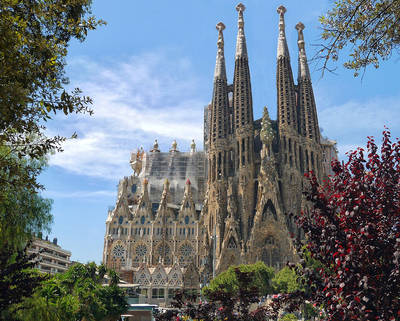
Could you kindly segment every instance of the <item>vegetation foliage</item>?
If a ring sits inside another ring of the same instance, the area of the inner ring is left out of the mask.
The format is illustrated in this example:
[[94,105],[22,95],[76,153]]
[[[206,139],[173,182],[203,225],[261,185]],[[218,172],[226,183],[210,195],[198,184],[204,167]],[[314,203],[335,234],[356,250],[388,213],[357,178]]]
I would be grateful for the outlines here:
[[[119,279],[115,272],[107,269],[102,265],[98,266],[94,263],[89,263],[85,265],[81,264],[75,264],[65,273],[54,275],[44,282],[35,292],[32,297],[26,298],[17,308],[17,320],[41,320],[45,321],[72,320],[103,320],[108,317],[116,317],[127,310],[127,304],[124,292],[117,286]],[[104,279],[107,272],[109,280]]]
[[203,288],[203,292],[206,297],[210,297],[216,292],[221,291],[221,290],[231,295],[235,295],[239,290],[239,283],[237,269],[241,272],[247,272],[252,274],[251,282],[245,286],[248,288],[256,288],[259,295],[262,296],[272,292],[271,281],[274,275],[274,269],[266,266],[263,262],[256,262],[258,263],[246,265],[244,264],[237,266],[231,266],[225,271],[221,273],[211,281],[209,285]]
[[22,302],[25,297],[30,297],[38,286],[47,279],[47,276],[33,269],[36,262],[36,255],[27,255],[26,251],[29,245],[29,242],[25,248],[18,248],[16,251],[15,247],[8,244],[3,244],[0,248],[0,320],[13,320],[15,311],[12,307]]
[[[280,297],[281,303],[292,310],[298,309],[301,304],[307,300],[324,309],[324,320],[398,320],[400,315],[400,143],[398,139],[392,144],[389,130],[383,132],[382,146],[379,150],[373,138],[369,137],[366,151],[360,148],[350,153],[347,163],[333,162],[334,176],[323,185],[319,184],[314,176],[309,176],[310,188],[305,195],[314,207],[310,213],[303,213],[299,218],[299,223],[306,235],[306,251],[302,250],[302,242],[297,243],[303,259],[297,271],[302,277],[306,290]],[[319,261],[319,268],[310,268],[311,260]]]
[[350,49],[349,60],[344,63],[345,68],[354,70],[354,75],[358,76],[360,70],[365,69],[368,65],[372,65],[376,68],[379,67],[381,60],[386,60],[399,50],[400,40],[400,26],[399,22],[400,12],[400,2],[397,0],[336,0],[332,9],[320,18],[323,30],[322,37],[325,41],[319,53],[324,62],[323,69],[333,70],[328,65],[328,61],[337,61],[339,58],[339,53],[345,48]]
[[[1,0],[0,5],[0,79],[0,147],[6,146],[11,154],[15,155],[19,158],[26,157],[33,159],[39,159],[55,150],[61,150],[61,144],[66,138],[61,136],[45,137],[46,124],[56,113],[61,112],[65,114],[86,112],[91,113],[90,107],[91,99],[81,95],[81,91],[77,88],[69,92],[67,91],[68,79],[65,75],[65,60],[69,43],[73,38],[83,42],[88,32],[104,22],[96,20],[93,16],[86,17],[90,12],[91,0],[66,0],[62,1],[52,0],[47,1],[37,0]],[[19,164],[14,161],[14,157],[9,158],[7,153],[1,153],[0,158],[0,166],[2,173],[0,180],[0,188],[9,185],[19,185],[31,190],[37,189],[41,185],[36,181],[37,173],[33,167],[26,173],[29,177],[19,175]]]

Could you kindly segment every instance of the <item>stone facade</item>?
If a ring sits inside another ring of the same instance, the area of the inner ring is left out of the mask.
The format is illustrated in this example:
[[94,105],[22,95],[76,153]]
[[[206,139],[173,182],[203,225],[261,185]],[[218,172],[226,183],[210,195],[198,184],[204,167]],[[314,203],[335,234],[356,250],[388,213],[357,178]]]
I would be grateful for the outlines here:
[[289,235],[301,233],[295,226],[291,215],[308,209],[301,192],[305,183],[304,172],[312,170],[320,180],[330,174],[330,161],[336,157],[335,142],[321,137],[311,79],[306,57],[302,22],[296,25],[298,36],[298,79],[295,85],[286,41],[284,16],[286,9],[282,6],[278,7],[279,21],[279,31],[277,57],[277,121],[271,120],[266,106],[262,119],[254,120],[249,65],[244,28],[244,5],[240,4],[236,7],[238,14],[238,27],[233,84],[229,84],[227,79],[224,52],[223,23],[218,23],[217,53],[212,101],[204,110],[204,152],[198,152],[193,141],[188,152],[179,152],[175,140],[169,152],[160,152],[157,141],[149,152],[140,150],[132,154],[131,163],[134,174],[121,180],[116,207],[108,213],[103,259],[107,265],[120,271],[133,271],[142,265],[148,268],[159,266],[169,267],[177,265],[183,268],[190,266],[200,272],[202,282],[233,264],[252,263],[262,259],[267,265],[279,268],[289,260],[297,259]]

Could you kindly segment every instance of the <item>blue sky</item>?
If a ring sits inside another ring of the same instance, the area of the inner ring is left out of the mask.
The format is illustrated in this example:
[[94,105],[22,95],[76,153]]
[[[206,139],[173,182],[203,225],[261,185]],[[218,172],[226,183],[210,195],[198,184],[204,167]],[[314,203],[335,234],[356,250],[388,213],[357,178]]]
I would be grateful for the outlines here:
[[[94,116],[81,115],[66,118],[60,114],[49,124],[48,133],[70,135],[76,130],[80,138],[66,142],[65,151],[50,158],[50,165],[40,178],[46,189],[44,196],[54,199],[53,209],[54,221],[50,237],[58,237],[59,244],[72,252],[72,260],[101,262],[107,208],[115,204],[118,180],[133,173],[129,165],[130,152],[140,146],[149,150],[155,138],[159,139],[161,150],[167,150],[174,138],[181,150],[188,150],[191,139],[195,139],[198,147],[202,147],[203,106],[209,102],[212,94],[212,81],[215,62],[217,33],[215,26],[220,20],[227,26],[224,35],[228,78],[232,80],[237,24],[236,1],[226,0],[164,0],[142,1],[120,0],[113,1],[93,0],[93,14],[107,21],[107,25],[89,34],[85,43],[75,42],[71,44],[67,61],[67,71],[72,87],[79,87],[94,100]],[[349,149],[365,145],[368,134],[379,137],[385,125],[390,128],[394,137],[400,136],[400,97],[398,76],[399,58],[395,56],[377,70],[369,67],[363,79],[353,77],[353,73],[339,66],[335,74],[325,74],[323,78],[316,65],[310,64],[320,124],[324,135],[337,140],[341,158]],[[324,0],[290,1],[245,0],[245,28],[251,72],[255,119],[261,117],[263,106],[268,106],[271,116],[276,119],[276,89],[275,80],[278,19],[276,8],[282,4],[286,6],[286,31],[295,80],[297,77],[297,33],[294,27],[300,20],[307,26],[304,32],[308,57],[313,57],[317,44],[321,43],[318,17],[327,10],[333,1]]]

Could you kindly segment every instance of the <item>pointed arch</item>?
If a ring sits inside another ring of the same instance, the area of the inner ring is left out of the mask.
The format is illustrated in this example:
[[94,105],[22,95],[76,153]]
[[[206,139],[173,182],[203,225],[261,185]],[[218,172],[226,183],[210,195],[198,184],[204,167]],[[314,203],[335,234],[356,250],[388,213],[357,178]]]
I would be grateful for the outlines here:
[[265,221],[271,213],[276,221],[278,220],[277,213],[274,205],[271,200],[272,199],[267,199],[269,200],[265,203],[262,214],[262,221]]
[[232,235],[229,239],[227,246],[228,249],[236,249],[237,247],[237,242],[236,240]]

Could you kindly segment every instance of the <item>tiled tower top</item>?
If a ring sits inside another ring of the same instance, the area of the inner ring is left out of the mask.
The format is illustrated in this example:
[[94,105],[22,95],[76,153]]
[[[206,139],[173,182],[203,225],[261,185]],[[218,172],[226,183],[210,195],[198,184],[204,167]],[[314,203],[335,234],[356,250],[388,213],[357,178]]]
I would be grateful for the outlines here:
[[218,39],[217,43],[218,49],[217,53],[215,71],[214,75],[214,79],[226,79],[226,71],[224,53],[224,45],[223,30],[225,29],[225,25],[221,22],[219,22],[216,26],[217,31],[218,29]]
[[279,34],[277,52],[277,58],[284,57],[290,58],[285,32],[285,27],[284,14],[287,12],[286,8],[282,5],[277,8],[277,11],[280,16],[279,25]]
[[295,27],[298,32],[298,38],[299,58],[299,64],[298,79],[306,77],[306,78],[310,78],[310,74],[305,50],[305,43],[304,38],[303,31],[305,28],[304,24],[300,21]]
[[244,24],[243,13],[245,9],[245,6],[241,3],[240,3],[236,6],[236,10],[238,11],[239,18],[238,16],[238,30],[236,48],[236,52],[235,56],[236,60],[239,57],[243,57],[247,58],[247,52],[246,41],[244,33]]
[[299,97],[298,101],[299,109],[299,131],[302,135],[319,143],[320,141],[320,136],[316,106],[312,85],[308,64],[305,49],[305,45],[303,31],[305,27],[303,23],[299,22],[296,26],[298,33],[298,46],[299,52],[298,65],[298,87]]

